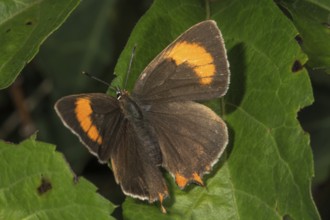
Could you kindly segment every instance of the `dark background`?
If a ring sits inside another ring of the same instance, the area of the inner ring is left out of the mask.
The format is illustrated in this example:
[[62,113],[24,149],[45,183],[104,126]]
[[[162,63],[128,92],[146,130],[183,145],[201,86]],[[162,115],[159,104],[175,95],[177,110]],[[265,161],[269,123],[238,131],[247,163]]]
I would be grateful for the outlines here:
[[[14,84],[0,94],[0,138],[11,142],[18,143],[37,131],[38,140],[55,144],[58,151],[63,153],[74,171],[79,176],[83,176],[91,181],[98,187],[101,194],[116,204],[123,202],[124,198],[119,186],[115,184],[112,173],[107,166],[99,164],[95,158],[91,156],[74,135],[61,124],[52,107],[57,99],[63,96],[76,93],[99,92],[106,93],[107,87],[82,75],[80,76],[81,71],[87,71],[107,82],[111,82],[113,76],[112,72],[119,56],[125,45],[131,31],[136,23],[149,7],[152,2],[151,0],[99,0],[96,5],[94,0],[84,0],[58,30],[46,40],[37,56],[26,66]],[[326,74],[320,69],[307,67],[311,78],[315,100],[314,104],[300,111],[298,117],[304,130],[310,134],[315,164],[315,177],[313,181],[312,193],[322,219],[330,219],[330,177],[329,173],[330,155],[330,76]],[[114,216],[120,217],[121,210],[116,210]]]

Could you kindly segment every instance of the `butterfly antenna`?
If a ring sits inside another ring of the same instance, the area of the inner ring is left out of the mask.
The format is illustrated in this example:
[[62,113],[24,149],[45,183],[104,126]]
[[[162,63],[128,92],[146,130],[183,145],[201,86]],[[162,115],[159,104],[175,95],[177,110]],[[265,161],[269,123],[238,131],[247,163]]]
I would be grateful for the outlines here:
[[135,44],[132,50],[129,64],[128,69],[126,76],[124,87],[126,89],[128,81],[128,80],[130,73],[133,60],[134,56],[135,56],[135,52],[137,45]]
[[210,4],[209,0],[205,0],[206,15],[206,19],[209,20],[210,18]]
[[113,87],[107,82],[105,82],[105,81],[98,78],[92,75],[87,72],[82,71],[84,72],[81,73],[91,78],[92,79],[93,79],[107,86],[114,91],[118,91]]

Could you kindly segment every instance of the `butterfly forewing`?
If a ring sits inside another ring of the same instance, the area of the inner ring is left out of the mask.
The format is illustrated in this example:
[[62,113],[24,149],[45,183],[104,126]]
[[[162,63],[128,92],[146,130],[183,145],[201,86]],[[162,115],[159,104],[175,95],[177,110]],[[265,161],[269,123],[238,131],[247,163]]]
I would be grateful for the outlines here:
[[65,125],[75,134],[76,134],[89,150],[93,154],[98,157],[99,161],[104,163],[109,162],[111,150],[113,146],[113,142],[112,138],[118,134],[118,126],[123,117],[122,113],[119,106],[118,100],[105,94],[99,93],[91,93],[89,94],[82,94],[67,96],[60,99],[55,105],[56,112],[60,117]]
[[132,95],[137,97],[141,102],[153,102],[195,100],[207,100],[220,97],[226,93],[229,81],[229,66],[224,45],[222,36],[214,21],[206,21],[195,25],[189,29],[180,36],[157,56],[146,68],[141,74],[135,85]]

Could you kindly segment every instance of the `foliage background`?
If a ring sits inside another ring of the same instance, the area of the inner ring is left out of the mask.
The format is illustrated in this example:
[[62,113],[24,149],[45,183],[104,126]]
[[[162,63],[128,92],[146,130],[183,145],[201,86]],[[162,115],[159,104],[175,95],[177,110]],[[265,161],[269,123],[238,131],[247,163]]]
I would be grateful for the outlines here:
[[[76,174],[84,176],[95,184],[99,189],[100,193],[117,205],[123,201],[124,197],[114,181],[112,173],[106,166],[99,165],[96,159],[90,156],[86,150],[80,144],[75,136],[62,126],[54,112],[49,108],[58,98],[68,94],[84,92],[105,92],[107,88],[103,88],[100,84],[84,77],[77,77],[78,74],[69,74],[75,72],[88,71],[109,82],[113,79],[111,73],[119,56],[126,43],[132,28],[149,7],[152,2],[147,0],[122,0],[118,1],[112,0],[99,0],[97,4],[92,0],[84,0],[70,16],[60,29],[50,36],[42,46],[38,54],[24,69],[14,84],[0,93],[0,106],[1,110],[0,123],[0,138],[17,143],[28,137],[38,129],[38,140],[49,142],[57,145],[57,150],[62,151]],[[299,119],[303,127],[311,136],[315,165],[315,177],[313,181],[313,196],[323,219],[330,219],[330,214],[328,209],[330,190],[329,160],[330,156],[330,101],[330,79],[326,72],[328,67],[315,68],[315,66],[308,69],[313,88],[315,101],[313,105],[299,112]],[[31,109],[25,109],[19,104],[22,99],[30,99]],[[290,9],[281,6],[283,13],[289,14]],[[114,216],[121,216],[120,208],[115,211]],[[330,14],[328,22],[330,27]],[[288,16],[292,20],[296,19]]]

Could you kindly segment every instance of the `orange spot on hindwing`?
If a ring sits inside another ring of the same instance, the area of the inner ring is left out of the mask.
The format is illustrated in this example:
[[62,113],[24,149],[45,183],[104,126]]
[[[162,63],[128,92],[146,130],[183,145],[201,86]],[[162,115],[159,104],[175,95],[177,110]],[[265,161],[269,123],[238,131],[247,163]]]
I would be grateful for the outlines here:
[[163,201],[166,195],[167,194],[159,193],[158,194],[158,195],[160,203],[162,213],[167,213],[167,212],[164,206],[163,205]]
[[191,43],[183,41],[184,42],[179,42],[174,45],[169,51],[166,56],[167,57],[173,59],[177,66],[184,63],[188,65],[192,68],[196,75],[199,79],[199,83],[203,85],[208,85],[213,82],[213,78],[216,73],[216,69],[212,55],[208,51],[207,52],[203,46],[196,43]]
[[75,103],[75,111],[76,117],[80,125],[80,126],[90,139],[99,144],[102,144],[102,138],[99,133],[98,129],[96,127],[93,123],[91,119],[92,110],[90,101],[89,99],[85,97],[86,98],[78,98]]
[[193,180],[197,183],[202,186],[204,186],[204,184],[200,176],[195,172],[193,174]]
[[175,179],[176,183],[181,189],[185,187],[187,185],[188,181],[188,179],[178,173],[175,174]]

